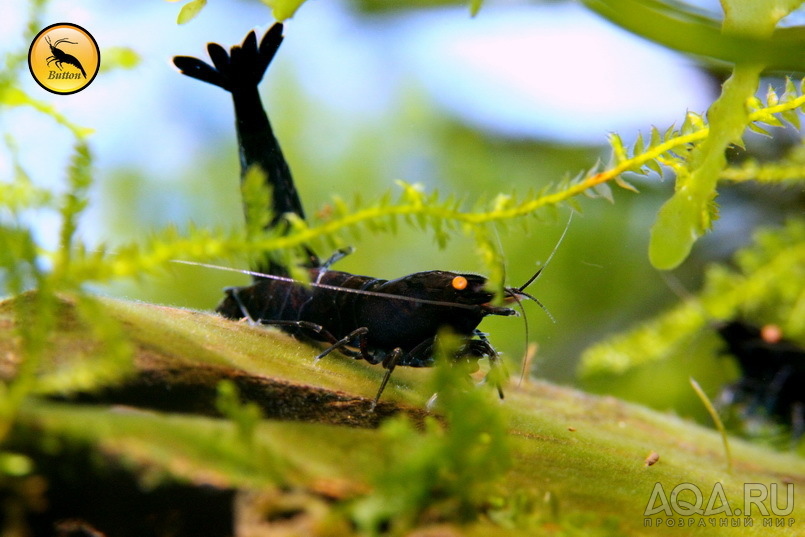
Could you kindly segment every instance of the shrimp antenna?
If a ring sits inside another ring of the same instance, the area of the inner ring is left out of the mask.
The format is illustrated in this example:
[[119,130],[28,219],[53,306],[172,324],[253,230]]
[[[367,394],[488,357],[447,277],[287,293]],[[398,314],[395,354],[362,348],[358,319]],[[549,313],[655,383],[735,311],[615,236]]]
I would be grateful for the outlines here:
[[[548,309],[535,297],[523,291],[516,289],[506,289],[508,296],[516,303],[518,308],[522,314],[524,326],[526,345],[526,349],[528,349],[528,341],[529,327],[527,318],[524,307],[523,307],[521,298],[526,298],[536,303],[545,313],[554,324],[557,322]],[[520,378],[518,384],[520,386],[525,376],[528,362],[526,354],[523,360],[523,365]]]
[[[526,315],[520,299],[524,297],[536,303],[546,314],[552,323],[556,324],[556,320],[544,304],[538,299],[524,290],[535,281],[551,261],[562,243],[569,229],[572,220],[573,212],[571,211],[568,221],[561,235],[546,261],[525,283],[518,288],[514,288],[506,290],[509,295],[516,303],[523,315],[526,338],[527,343],[529,329]],[[521,385],[527,371],[528,361],[524,356],[520,379],[517,386]]]
[[[330,290],[368,296],[372,296],[396,300],[456,308],[475,310],[477,306],[455,302],[451,302],[435,300],[430,300],[421,298],[344,287],[316,282],[305,282],[284,276],[263,273],[255,271],[222,266],[192,261],[173,259],[171,262],[187,265],[207,268],[231,272],[235,272],[255,277],[259,279],[268,279],[302,285],[309,285],[313,287]],[[498,313],[492,313],[499,315],[511,315],[515,313],[511,310],[505,309]],[[339,256],[337,252],[334,257]]]
[[573,213],[571,210],[571,212],[564,230],[544,264],[522,285],[516,290],[524,295],[523,291],[533,283],[540,276],[542,272],[550,263],[564,240],[572,221]]

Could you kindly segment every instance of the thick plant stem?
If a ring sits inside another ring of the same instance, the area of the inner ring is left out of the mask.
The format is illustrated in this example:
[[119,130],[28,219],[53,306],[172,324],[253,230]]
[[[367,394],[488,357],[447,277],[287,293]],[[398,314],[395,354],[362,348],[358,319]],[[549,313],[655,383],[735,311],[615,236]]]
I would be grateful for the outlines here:
[[[707,112],[710,127],[707,139],[692,153],[687,168],[678,170],[676,192],[663,206],[652,229],[649,250],[650,261],[658,269],[669,270],[676,267],[685,260],[696,240],[710,228],[712,220],[718,215],[714,203],[718,178],[726,166],[725,151],[733,144],[740,145],[743,132],[750,121],[746,103],[754,94],[759,84],[760,75],[766,66],[758,63],[737,63],[732,74],[722,87],[722,93]],[[800,3],[792,0],[768,1],[750,1],[724,0],[722,4],[725,14],[723,33],[767,37],[774,31],[777,22]]]

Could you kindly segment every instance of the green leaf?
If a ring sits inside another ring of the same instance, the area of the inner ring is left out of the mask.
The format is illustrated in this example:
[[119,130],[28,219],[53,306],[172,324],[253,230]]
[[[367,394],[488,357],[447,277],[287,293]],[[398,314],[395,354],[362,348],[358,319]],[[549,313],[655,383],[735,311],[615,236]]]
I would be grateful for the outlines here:
[[754,132],[770,138],[772,137],[772,134],[767,130],[755,123],[753,123],[748,125],[749,129]]
[[795,85],[790,77],[785,77],[785,89],[784,93],[783,100],[786,101],[790,100],[796,97],[798,93]]
[[609,135],[609,141],[613,151],[614,161],[616,165],[628,159],[628,156],[621,137],[614,133]]
[[798,112],[794,110],[788,110],[782,113],[782,117],[792,125],[795,129],[800,130],[801,124]]
[[[762,36],[722,32],[721,22],[680,2],[671,2],[636,0],[582,0],[587,7],[614,23],[635,34],[671,49],[731,63],[743,62],[764,64],[772,68],[787,71],[805,71],[805,34],[802,27],[793,27],[778,29],[771,34]],[[758,4],[766,6],[764,17],[755,17],[756,24],[765,26],[774,14],[785,14],[791,6],[782,6],[777,10],[771,1],[763,0]]]
[[272,9],[272,14],[275,19],[280,22],[284,21],[292,17],[305,1],[306,0],[261,0],[263,3]]
[[177,24],[185,24],[195,18],[206,5],[207,0],[192,0],[182,7],[177,18]]
[[483,0],[470,0],[469,4],[471,17],[475,17],[477,15],[481,8],[483,4]]
[[622,178],[622,176],[617,176],[614,180],[617,185],[621,188],[628,190],[635,193],[639,193],[638,189],[630,183]]
[[100,72],[108,72],[117,69],[121,69],[128,70],[136,67],[141,63],[141,58],[135,50],[127,47],[110,47],[104,49],[102,54],[103,58],[103,62],[100,68]]
[[650,136],[649,147],[655,147],[663,142],[663,137],[659,130],[656,127],[652,126],[650,130]]
[[772,85],[769,85],[767,89],[766,98],[767,106],[774,106],[779,103],[779,99]]
[[614,200],[611,188],[607,183],[601,183],[594,188],[594,192],[599,196],[603,198],[611,203],[614,203]]
[[701,216],[700,205],[688,194],[687,189],[683,188],[664,204],[660,210],[656,221],[651,230],[649,249],[649,258],[652,265],[656,268],[662,270],[671,270],[680,264],[687,256],[695,241],[702,233],[699,224]]
[[637,155],[643,153],[645,145],[642,133],[639,132],[635,141],[633,145],[632,152],[633,155]]
[[646,163],[646,166],[652,171],[654,171],[661,179],[663,176],[663,171],[661,166],[657,161],[656,159],[652,159]]

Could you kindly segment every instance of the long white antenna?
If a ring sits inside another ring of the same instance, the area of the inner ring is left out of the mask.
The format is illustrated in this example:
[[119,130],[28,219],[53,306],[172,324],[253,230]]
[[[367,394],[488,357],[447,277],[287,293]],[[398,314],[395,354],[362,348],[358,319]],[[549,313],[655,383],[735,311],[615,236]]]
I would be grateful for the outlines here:
[[336,291],[411,302],[418,303],[467,309],[476,310],[480,307],[475,305],[417,298],[401,295],[349,288],[315,282],[306,283],[289,277],[262,273],[245,269],[240,269],[198,262],[182,260],[171,260],[171,262],[182,264],[238,273],[279,281],[300,285],[308,285],[314,287]]

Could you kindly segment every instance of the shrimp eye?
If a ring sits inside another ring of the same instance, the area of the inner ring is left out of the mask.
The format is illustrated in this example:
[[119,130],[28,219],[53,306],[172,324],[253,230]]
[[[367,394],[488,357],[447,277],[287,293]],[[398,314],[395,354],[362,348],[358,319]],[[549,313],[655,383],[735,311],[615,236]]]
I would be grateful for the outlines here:
[[468,284],[468,282],[466,278],[462,276],[455,276],[451,282],[451,286],[456,290],[462,290],[466,288]]

